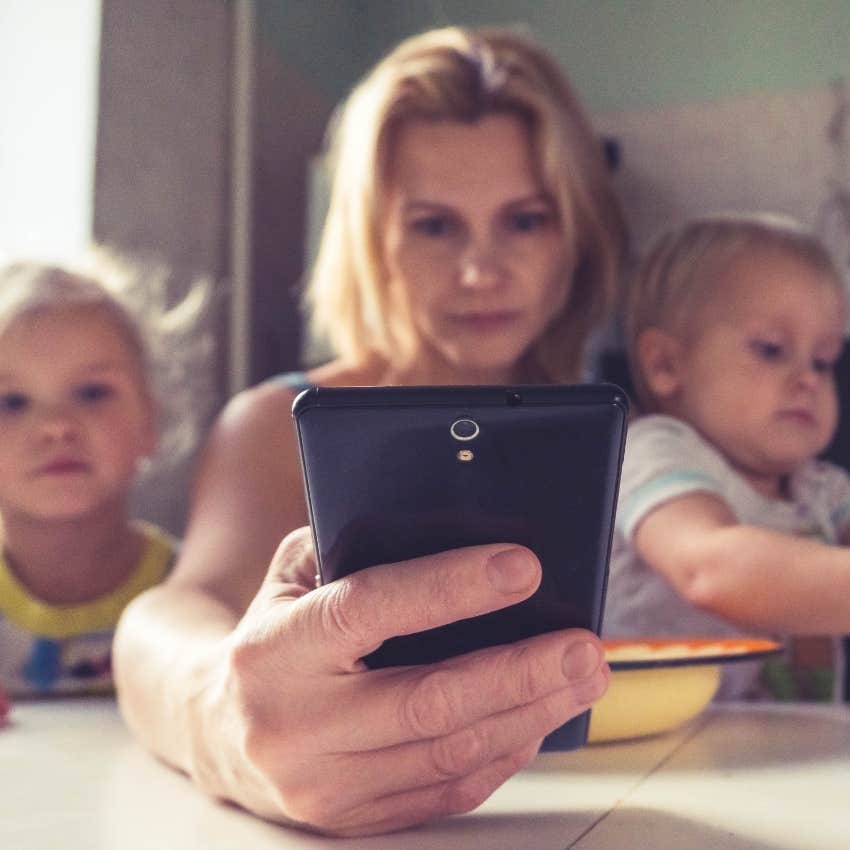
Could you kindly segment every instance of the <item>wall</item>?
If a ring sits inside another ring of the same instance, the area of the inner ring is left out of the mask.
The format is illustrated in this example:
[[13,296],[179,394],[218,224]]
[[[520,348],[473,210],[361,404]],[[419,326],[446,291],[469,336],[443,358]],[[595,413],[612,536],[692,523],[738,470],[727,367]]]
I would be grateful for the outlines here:
[[654,105],[745,94],[752,91],[810,87],[850,73],[850,2],[846,0],[573,0],[313,0],[258,0],[267,38],[277,44],[284,57],[333,98],[342,96],[354,79],[402,37],[430,27],[451,24],[522,24],[565,64],[590,110],[605,112]]
[[430,27],[453,24],[521,26],[546,47],[563,63],[600,130],[621,137],[625,170],[619,180],[639,248],[659,227],[684,215],[720,207],[771,207],[818,226],[825,205],[838,203],[839,235],[829,235],[837,251],[850,253],[844,233],[850,226],[850,157],[847,126],[835,128],[848,97],[832,81],[850,78],[850,2],[843,0],[646,0],[637,3],[615,0],[404,0],[257,0],[261,15],[260,37],[315,90],[332,102],[343,97],[356,79],[401,38]]
[[103,0],[103,18],[94,225],[96,237],[129,249],[154,249],[177,268],[221,275],[226,268],[230,62],[230,19],[226,8],[216,0],[181,0],[177,4],[164,0]]
[[[230,221],[229,174],[231,14],[227,4],[214,0],[144,0],[102,0],[102,31],[96,159],[93,204],[93,237],[128,252],[153,253],[172,267],[175,301],[195,275],[209,276],[221,284],[220,311],[226,311]],[[160,468],[145,481],[135,508],[138,513],[178,533],[183,526],[191,466],[189,457],[178,464]],[[208,381],[194,375],[194,384],[214,384],[220,396],[226,384],[226,333],[218,334],[218,363],[210,362]]]
[[[795,215],[820,232],[850,276],[850,1],[841,0],[505,0],[257,0],[265,14],[262,37],[332,102],[344,96],[354,81],[401,38],[430,27],[457,24],[522,25],[563,63],[599,128],[622,142],[623,164],[617,178],[638,253],[665,225],[685,216],[716,209],[767,208]],[[850,417],[845,417],[836,443],[842,447],[834,457],[850,464]],[[612,326],[601,337],[602,348],[618,348],[618,331]],[[323,180],[315,178],[314,205],[319,210],[324,204]],[[623,374],[620,354],[611,353],[617,378]],[[317,221],[309,243],[315,245]]]

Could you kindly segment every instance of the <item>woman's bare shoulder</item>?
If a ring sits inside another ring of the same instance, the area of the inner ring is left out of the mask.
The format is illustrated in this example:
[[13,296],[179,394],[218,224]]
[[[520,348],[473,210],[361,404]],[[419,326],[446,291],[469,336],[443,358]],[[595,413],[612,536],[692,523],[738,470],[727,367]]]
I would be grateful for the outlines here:
[[[260,438],[265,442],[291,438],[293,430],[291,418],[292,403],[301,389],[272,378],[240,392],[229,401],[222,412],[215,427],[216,441],[244,443],[254,443]],[[352,386],[373,385],[381,383],[384,373],[378,362],[354,364],[340,360],[336,360],[306,372],[306,383],[319,386]]]
[[305,524],[307,517],[294,424],[291,414],[292,402],[298,391],[282,382],[271,380],[239,392],[228,402],[214,426],[196,471],[190,521],[173,580],[188,583],[202,583],[231,605],[243,607],[255,592],[282,537],[294,528]]
[[383,361],[375,357],[369,360],[357,363],[341,360],[335,360],[311,370],[307,374],[308,381],[311,385],[332,387],[345,386],[362,386],[379,385],[384,382],[386,374],[386,366]]
[[225,428],[233,427],[250,429],[268,427],[280,422],[282,417],[289,417],[292,403],[300,389],[274,379],[269,379],[238,393],[227,402],[219,418],[219,424]]

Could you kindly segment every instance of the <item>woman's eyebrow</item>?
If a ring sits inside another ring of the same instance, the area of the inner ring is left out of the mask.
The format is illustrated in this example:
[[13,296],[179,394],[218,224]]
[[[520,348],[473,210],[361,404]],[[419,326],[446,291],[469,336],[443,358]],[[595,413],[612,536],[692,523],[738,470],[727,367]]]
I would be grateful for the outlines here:
[[450,203],[443,201],[432,200],[425,198],[414,198],[403,201],[403,209],[406,211],[416,211],[417,209],[430,210],[438,209],[441,210],[450,210],[454,208]]
[[558,208],[553,199],[547,195],[542,193],[507,202],[503,207],[504,210],[512,211],[513,210],[520,210],[528,207],[545,208],[550,211],[556,212]]
[[[423,197],[415,197],[404,200],[402,206],[405,211],[418,209],[416,208],[451,210],[455,209],[455,205],[451,202]],[[553,206],[554,202],[550,196],[542,192],[540,192],[508,199],[500,205],[504,208],[534,204],[544,204],[548,206]]]

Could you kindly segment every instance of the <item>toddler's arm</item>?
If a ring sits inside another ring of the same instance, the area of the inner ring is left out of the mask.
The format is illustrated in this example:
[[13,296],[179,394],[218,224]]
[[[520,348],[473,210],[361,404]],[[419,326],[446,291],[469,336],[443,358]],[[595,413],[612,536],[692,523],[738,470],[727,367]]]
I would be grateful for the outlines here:
[[643,560],[670,581],[677,591],[693,605],[737,623],[763,630],[790,633],[847,633],[850,629],[850,551],[844,547],[837,547],[775,531],[739,524],[724,500],[707,493],[693,493],[663,503],[645,516],[634,533],[634,543]]

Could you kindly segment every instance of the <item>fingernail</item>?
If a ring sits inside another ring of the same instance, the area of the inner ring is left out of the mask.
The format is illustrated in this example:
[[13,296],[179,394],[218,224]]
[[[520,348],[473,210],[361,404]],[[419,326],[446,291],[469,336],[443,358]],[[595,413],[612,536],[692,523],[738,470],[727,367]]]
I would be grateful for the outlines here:
[[600,665],[602,660],[600,652],[596,645],[588,641],[583,641],[570,647],[565,653],[563,659],[563,669],[567,679],[571,681],[585,679],[595,672]]
[[487,570],[490,581],[497,590],[507,593],[515,593],[529,588],[537,578],[537,566],[533,558],[527,551],[520,549],[508,549],[500,552],[489,559],[487,566]]
[[571,687],[570,692],[576,703],[588,705],[592,704],[606,692],[608,685],[608,679],[601,669],[595,672],[591,677],[585,680],[578,682]]

